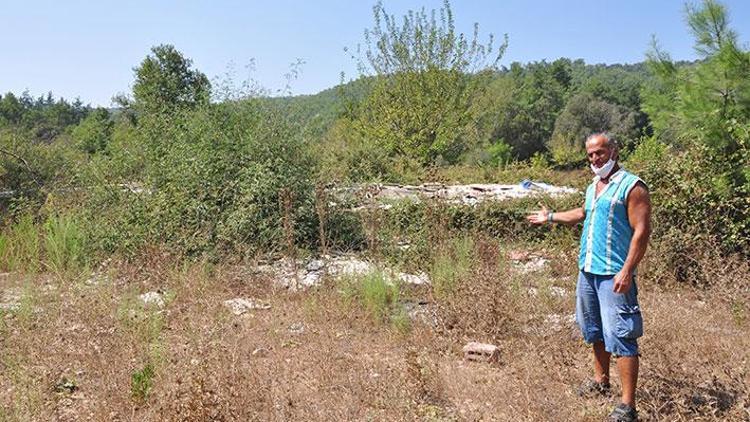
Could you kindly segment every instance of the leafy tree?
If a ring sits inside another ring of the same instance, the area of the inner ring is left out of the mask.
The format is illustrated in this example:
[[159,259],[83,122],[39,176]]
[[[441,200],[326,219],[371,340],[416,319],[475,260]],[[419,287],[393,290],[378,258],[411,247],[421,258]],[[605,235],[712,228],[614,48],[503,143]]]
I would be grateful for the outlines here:
[[0,97],[0,124],[6,125],[17,124],[20,122],[24,112],[24,107],[16,96],[11,92],[7,92],[4,96]]
[[85,105],[77,98],[72,104],[62,98],[56,101],[50,92],[35,99],[26,91],[19,97],[9,92],[4,96],[0,96],[0,126],[12,127],[17,130],[30,132],[35,140],[50,141],[60,134],[66,131],[69,126],[78,124],[90,111],[90,107]]
[[487,43],[480,42],[476,23],[472,37],[456,32],[452,10],[447,0],[439,11],[409,11],[399,24],[395,17],[387,14],[381,1],[374,6],[375,27],[365,31],[366,51],[359,61],[361,72],[376,75],[371,93],[358,110],[355,126],[365,139],[374,140],[393,156],[403,155],[425,163],[442,161],[455,162],[466,147],[466,130],[478,117],[469,113],[472,102],[490,80],[492,74],[507,45],[507,39],[496,50],[491,34]]
[[647,61],[657,80],[646,88],[643,108],[651,117],[655,131],[664,139],[674,143],[682,143],[697,139],[719,148],[724,148],[730,151],[737,150],[739,146],[727,124],[730,120],[746,121],[750,116],[750,54],[740,49],[735,32],[728,27],[727,11],[724,6],[713,0],[704,0],[701,7],[687,5],[686,11],[688,24],[696,40],[695,49],[703,60],[694,66],[680,68],[673,63],[668,54],[660,50],[655,40]]
[[72,130],[72,135],[75,140],[78,147],[85,152],[92,154],[105,150],[113,134],[114,124],[108,111],[103,108],[97,108],[92,112],[77,126]]
[[186,58],[172,45],[164,44],[152,48],[150,54],[134,69],[136,78],[133,89],[136,110],[143,112],[158,112],[183,107],[191,108],[209,101],[211,88],[210,83],[206,75],[196,69],[192,69],[192,60]]
[[725,252],[740,252],[750,256],[750,54],[739,47],[735,32],[729,28],[727,11],[724,6],[713,0],[704,0],[700,6],[686,7],[687,22],[695,38],[695,49],[703,59],[692,66],[681,67],[671,61],[668,54],[660,50],[655,42],[649,56],[649,65],[656,78],[644,91],[644,108],[651,116],[655,134],[660,141],[670,145],[669,166],[665,166],[665,160],[649,161],[644,166],[646,176],[656,181],[653,195],[662,224],[659,229],[672,227],[680,240],[688,242],[694,239],[684,239],[684,234],[700,230],[700,234],[714,239],[723,245]]
[[619,141],[631,144],[638,135],[635,113],[622,106],[618,106],[599,99],[588,93],[581,93],[571,98],[556,119],[554,131],[549,142],[549,149],[555,162],[564,166],[581,163],[585,160],[584,141],[587,136],[595,132],[608,131]]
[[515,157],[519,159],[528,159],[536,153],[545,150],[547,141],[552,134],[557,115],[564,106],[571,80],[568,71],[569,66],[564,58],[551,64],[543,62],[529,64],[525,68],[518,63],[512,63],[510,70],[510,75],[515,81],[515,85],[512,95],[513,100],[501,112],[500,122],[492,138],[503,139],[512,147]]

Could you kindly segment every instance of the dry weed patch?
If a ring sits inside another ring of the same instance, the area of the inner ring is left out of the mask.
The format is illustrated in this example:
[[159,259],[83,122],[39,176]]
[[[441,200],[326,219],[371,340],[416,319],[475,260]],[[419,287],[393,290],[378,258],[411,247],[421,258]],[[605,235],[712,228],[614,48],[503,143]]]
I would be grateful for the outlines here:
[[[492,238],[476,237],[469,241],[448,239],[436,247],[433,257],[466,257],[451,289],[421,286],[396,289],[385,282],[373,286],[328,282],[313,290],[292,292],[246,266],[179,261],[156,251],[135,263],[113,260],[86,281],[71,281],[46,275],[13,273],[0,279],[0,291],[13,293],[19,306],[2,310],[0,321],[1,340],[0,409],[3,420],[438,420],[600,420],[611,410],[612,400],[581,400],[573,392],[576,385],[591,374],[589,354],[569,316],[573,313],[575,270],[566,251],[500,243]],[[644,274],[640,289],[647,330],[641,346],[643,354],[639,404],[644,420],[746,420],[748,413],[748,324],[744,313],[748,303],[742,290],[663,287]],[[500,348],[500,362],[489,364],[463,361],[461,347],[468,341],[491,342]],[[550,260],[532,272],[514,262],[509,253],[520,248]],[[237,297],[264,304],[235,315],[223,302]],[[164,304],[144,304],[143,293],[160,292]],[[407,305],[424,307],[429,318],[416,317]],[[404,330],[392,322],[401,311],[410,329]]]

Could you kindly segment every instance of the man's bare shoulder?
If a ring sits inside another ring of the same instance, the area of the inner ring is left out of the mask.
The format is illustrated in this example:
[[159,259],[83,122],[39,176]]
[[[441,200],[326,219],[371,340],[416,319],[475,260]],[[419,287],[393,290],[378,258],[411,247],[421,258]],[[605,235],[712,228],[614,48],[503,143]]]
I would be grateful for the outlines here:
[[627,203],[644,204],[650,204],[650,194],[647,186],[642,180],[638,180],[628,194],[626,199]]

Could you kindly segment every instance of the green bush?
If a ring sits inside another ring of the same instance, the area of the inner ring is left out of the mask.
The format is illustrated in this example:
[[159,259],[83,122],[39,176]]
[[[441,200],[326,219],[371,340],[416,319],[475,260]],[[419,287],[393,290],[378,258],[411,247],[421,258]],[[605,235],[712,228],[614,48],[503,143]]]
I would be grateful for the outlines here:
[[291,219],[294,223],[294,236],[299,244],[316,245],[317,222],[313,206],[313,176],[315,169],[307,144],[293,125],[278,116],[265,112],[256,101],[234,102],[171,113],[142,116],[132,136],[125,141],[111,143],[109,157],[96,157],[84,174],[89,188],[84,203],[85,213],[93,224],[89,230],[98,249],[127,251],[128,246],[136,248],[148,243],[165,243],[174,247],[178,254],[197,255],[205,253],[212,255],[228,252],[273,251],[283,244],[281,192],[288,191],[292,199]]

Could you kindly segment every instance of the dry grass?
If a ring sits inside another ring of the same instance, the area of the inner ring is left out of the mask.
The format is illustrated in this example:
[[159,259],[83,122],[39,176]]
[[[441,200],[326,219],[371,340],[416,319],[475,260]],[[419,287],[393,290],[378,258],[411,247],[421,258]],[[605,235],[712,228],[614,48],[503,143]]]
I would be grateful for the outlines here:
[[[570,252],[538,251],[552,258],[551,264],[537,272],[521,273],[507,258],[508,250],[525,246],[501,247],[494,240],[475,239],[475,263],[450,294],[433,295],[430,290],[404,288],[401,297],[426,301],[439,318],[435,322],[415,320],[408,331],[392,328],[345,298],[334,282],[304,293],[291,293],[241,266],[178,263],[156,250],[134,264],[112,261],[96,283],[12,272],[0,277],[0,292],[20,292],[20,307],[0,314],[0,420],[185,420],[508,420],[600,420],[610,411],[615,399],[586,400],[576,397],[572,388],[591,374],[589,352],[566,317],[573,313],[575,264]],[[646,277],[639,288],[646,321],[638,405],[644,420],[748,420],[750,343],[747,296],[741,293],[747,272],[734,275],[739,287],[711,290],[680,287],[662,288]],[[494,342],[502,349],[500,363],[491,365],[463,362],[459,349],[469,340]],[[254,298],[271,303],[271,308],[234,317],[221,302],[236,297]],[[165,307],[144,306],[138,296],[146,291],[164,292]],[[134,373],[149,381],[134,388]],[[144,368],[153,367],[152,379]]]

